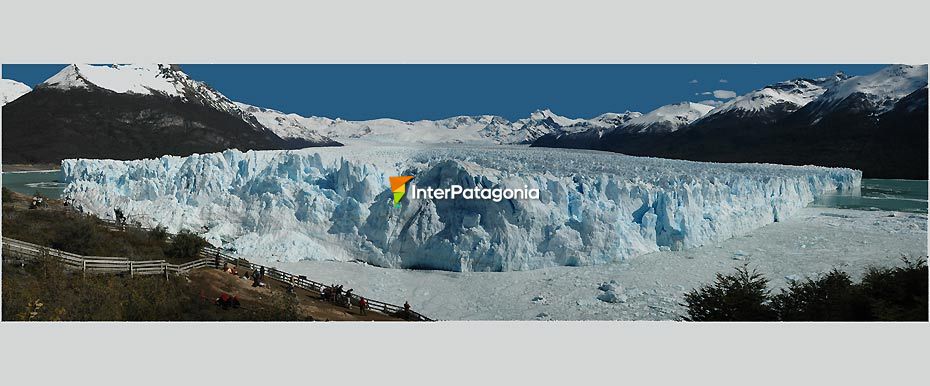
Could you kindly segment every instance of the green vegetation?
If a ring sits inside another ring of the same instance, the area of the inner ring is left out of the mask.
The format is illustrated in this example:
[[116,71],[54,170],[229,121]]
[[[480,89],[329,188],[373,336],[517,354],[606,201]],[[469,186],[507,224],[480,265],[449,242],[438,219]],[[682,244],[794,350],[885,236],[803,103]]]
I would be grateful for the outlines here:
[[[196,259],[199,252],[205,247],[209,245],[203,238],[187,230],[183,230],[173,237],[172,242],[168,244],[164,254],[171,259],[179,260]],[[160,237],[164,231],[158,231],[153,237]]]
[[688,315],[683,319],[693,321],[928,321],[928,270],[926,258],[914,259],[903,258],[903,266],[898,267],[870,268],[859,283],[855,283],[847,273],[835,269],[822,276],[794,282],[774,296],[768,288],[768,280],[756,271],[744,266],[737,269],[735,273],[727,275],[718,274],[715,283],[688,292],[685,296]]
[[685,297],[689,313],[688,320],[699,321],[724,321],[728,320],[755,321],[773,320],[774,312],[767,304],[769,299],[768,280],[754,270],[750,271],[747,266],[737,268],[736,273],[728,275],[718,274],[713,285],[705,286],[687,293]]
[[302,320],[296,308],[296,299],[284,293],[275,294],[269,302],[245,305],[240,308],[224,310],[213,304],[212,299],[202,299],[197,284],[182,276],[167,277],[158,275],[148,276],[91,275],[83,276],[80,272],[67,270],[50,257],[23,265],[5,263],[3,267],[2,294],[2,318],[7,321],[50,320],[87,321],[212,321],[235,320],[261,321],[278,320]]
[[5,203],[12,202],[13,200],[13,191],[6,187],[2,187],[2,202]]
[[164,259],[172,263],[181,263],[195,259],[200,250],[208,244],[203,238],[189,231],[183,231],[172,240],[164,227],[147,230],[127,226],[122,230],[115,230],[96,217],[82,214],[59,207],[52,206],[48,208],[29,209],[21,205],[16,205],[15,199],[9,203],[4,202],[2,222],[4,231],[3,236],[83,255],[100,256],[116,256],[127,257],[133,260],[157,260]]

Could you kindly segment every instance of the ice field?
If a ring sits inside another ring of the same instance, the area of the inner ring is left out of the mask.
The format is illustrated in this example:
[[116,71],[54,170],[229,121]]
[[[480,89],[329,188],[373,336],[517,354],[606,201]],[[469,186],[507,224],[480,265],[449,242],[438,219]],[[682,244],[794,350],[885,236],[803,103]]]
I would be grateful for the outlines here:
[[[79,208],[110,219],[117,208],[144,226],[166,225],[172,232],[187,228],[203,234],[210,241],[247,258],[266,263],[306,261],[360,261],[373,266],[458,271],[521,271],[560,266],[587,266],[621,262],[651,252],[685,250],[744,235],[763,226],[786,219],[825,192],[859,189],[862,173],[848,169],[751,164],[718,164],[636,157],[601,152],[512,146],[384,147],[349,146],[338,148],[312,148],[295,151],[238,151],[132,161],[92,160],[64,160],[61,174],[69,184],[63,195]],[[388,176],[411,175],[417,187],[527,187],[540,189],[539,200],[402,200],[400,209],[393,206]]]

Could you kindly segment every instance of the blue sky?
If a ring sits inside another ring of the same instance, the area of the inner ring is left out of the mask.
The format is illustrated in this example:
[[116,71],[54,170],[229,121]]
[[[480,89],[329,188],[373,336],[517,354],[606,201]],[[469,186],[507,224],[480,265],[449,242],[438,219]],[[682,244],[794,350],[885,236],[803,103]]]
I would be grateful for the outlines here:
[[[855,64],[775,65],[491,65],[265,65],[189,64],[180,67],[192,77],[206,82],[233,100],[307,116],[312,115],[358,120],[387,117],[406,120],[435,119],[458,115],[494,114],[513,120],[528,116],[534,110],[548,108],[562,116],[588,118],[606,112],[640,111],[644,113],[664,104],[711,99],[711,95],[696,95],[716,91],[718,96],[739,95],[775,82],[801,77],[814,78],[843,71],[850,75],[861,75],[876,71],[885,65]],[[2,66],[3,77],[36,86],[65,66],[20,64]]]

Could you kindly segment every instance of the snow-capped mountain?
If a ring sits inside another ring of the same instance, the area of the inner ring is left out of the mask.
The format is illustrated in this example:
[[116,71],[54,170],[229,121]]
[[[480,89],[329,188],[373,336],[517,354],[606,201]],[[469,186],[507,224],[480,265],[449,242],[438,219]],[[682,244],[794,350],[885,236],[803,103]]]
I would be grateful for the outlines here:
[[707,114],[703,119],[730,113],[735,113],[747,116],[762,113],[771,108],[778,105],[784,105],[783,110],[793,112],[814,100],[827,90],[823,85],[827,81],[823,79],[813,80],[803,79],[797,79],[769,85],[765,87],[737,97],[724,103]]
[[532,146],[580,148],[614,151],[632,155],[724,162],[765,162],[804,165],[841,166],[857,168],[874,178],[901,178],[924,179],[929,175],[926,165],[928,123],[926,111],[927,66],[891,65],[869,75],[849,77],[842,73],[820,79],[797,79],[773,84],[738,97],[708,112],[701,118],[679,126],[673,131],[636,129],[636,123],[655,119],[653,112],[631,120],[618,130],[602,132],[593,129],[558,136],[548,135],[537,140]]
[[853,114],[860,113],[875,116],[890,110],[898,100],[927,85],[928,69],[926,65],[909,65],[900,64],[888,66],[873,74],[852,77],[838,82],[827,90],[819,97],[804,108],[802,113],[807,116],[815,123],[831,113]]
[[801,78],[775,83],[739,96],[724,103],[711,111],[706,115],[692,124],[692,128],[705,128],[716,129],[733,127],[750,130],[765,125],[769,125],[786,117],[818,98],[831,87],[848,78],[844,73],[838,72],[832,76],[814,79],[807,79]]
[[0,79],[0,107],[16,99],[32,90],[29,86],[14,80],[4,79]]
[[262,125],[272,131],[280,137],[286,140],[306,140],[315,143],[325,144],[326,143],[338,144],[338,143],[320,133],[319,129],[328,126],[334,121],[328,118],[314,117],[304,117],[297,114],[289,113],[285,113],[275,110],[250,105],[238,102],[234,102],[239,109],[252,116]]
[[212,152],[233,148],[244,150],[294,149],[312,146],[339,145],[332,141],[315,142],[309,139],[283,139],[259,122],[256,116],[241,109],[231,100],[205,83],[193,79],[175,65],[154,64],[148,65],[116,65],[108,66],[73,64],[64,68],[15,102],[4,106],[3,139],[4,162],[37,163],[55,163],[67,158],[95,158],[136,159],[170,154],[177,155]]
[[306,117],[293,113],[284,113],[279,111],[238,103],[242,110],[254,115],[260,122],[281,137],[287,139],[305,139],[313,141],[332,140],[343,142],[359,142],[371,144],[427,144],[450,143],[509,143],[515,136],[512,124],[500,117],[487,115],[483,116],[459,116],[435,121],[425,120],[411,122],[385,118],[361,121],[353,121],[314,116]]
[[108,66],[81,64],[73,64],[66,67],[37,87],[41,88],[46,87],[60,90],[83,89],[101,89],[123,94],[149,95],[180,99],[185,102],[198,104],[236,116],[257,129],[265,128],[250,115],[244,112],[231,100],[205,83],[193,79],[181,70],[178,65],[156,64],[119,64]]
[[628,120],[623,126],[623,131],[630,133],[667,133],[676,131],[685,126],[699,119],[715,108],[712,106],[691,102],[683,102],[679,103],[662,106],[646,114]]
[[549,109],[548,108],[541,110],[536,110],[535,112],[531,113],[529,118],[519,121],[525,124],[532,122],[537,122],[550,121],[561,127],[571,126],[572,125],[584,121],[583,119],[572,119],[555,114]]
[[623,113],[605,113],[600,115],[585,122],[592,127],[602,129],[611,129],[624,126],[632,119],[640,118],[643,114],[639,112],[633,112],[627,111]]
[[312,116],[306,117],[293,113],[287,113],[236,102],[239,109],[254,116],[260,123],[284,139],[303,139],[315,142],[333,140],[345,143],[356,142],[371,144],[447,144],[452,143],[475,144],[527,144],[546,134],[582,131],[591,128],[613,128],[641,114],[628,112],[623,114],[607,113],[590,120],[569,118],[558,115],[547,109],[534,111],[529,117],[512,122],[496,115],[458,116],[437,120],[405,121],[387,118],[359,121]]

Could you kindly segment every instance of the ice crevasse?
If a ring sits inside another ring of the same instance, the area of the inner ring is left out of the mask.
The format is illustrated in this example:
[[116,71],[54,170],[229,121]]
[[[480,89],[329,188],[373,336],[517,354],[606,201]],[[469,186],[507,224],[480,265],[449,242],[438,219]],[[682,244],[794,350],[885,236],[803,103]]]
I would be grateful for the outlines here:
[[[518,147],[366,148],[348,146],[287,151],[239,151],[128,161],[78,159],[62,161],[61,172],[68,185],[63,195],[78,209],[111,219],[116,209],[145,226],[165,225],[173,233],[185,228],[201,234],[210,242],[246,258],[262,262],[309,260],[361,261],[382,267],[472,271],[502,271],[610,263],[662,249],[681,250],[734,237],[784,218],[828,191],[859,189],[862,173],[852,169],[754,164],[719,164],[635,157],[592,151]],[[409,174],[418,187],[482,187],[539,188],[539,200],[439,200],[403,198],[400,208],[394,208],[388,177]]]

